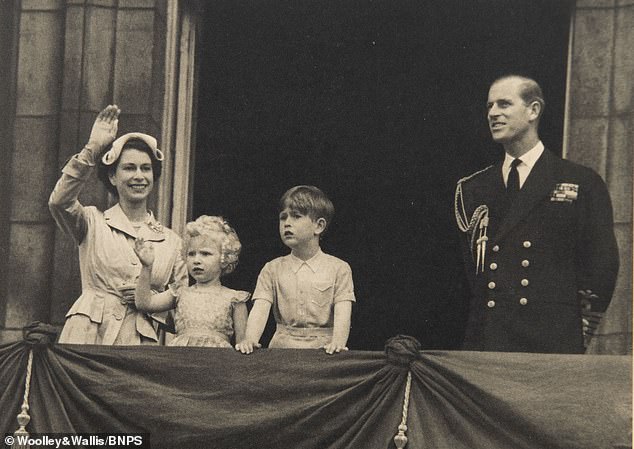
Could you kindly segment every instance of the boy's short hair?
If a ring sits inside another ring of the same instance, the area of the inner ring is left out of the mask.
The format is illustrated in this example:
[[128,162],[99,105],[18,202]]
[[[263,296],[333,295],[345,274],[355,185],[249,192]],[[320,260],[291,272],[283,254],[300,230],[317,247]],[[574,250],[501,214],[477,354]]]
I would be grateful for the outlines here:
[[324,232],[329,226],[334,215],[335,209],[333,204],[323,191],[314,186],[306,185],[299,185],[292,188],[285,192],[281,198],[279,204],[279,213],[287,208],[294,210],[309,216],[312,220],[316,220],[322,218],[326,221],[326,225]]

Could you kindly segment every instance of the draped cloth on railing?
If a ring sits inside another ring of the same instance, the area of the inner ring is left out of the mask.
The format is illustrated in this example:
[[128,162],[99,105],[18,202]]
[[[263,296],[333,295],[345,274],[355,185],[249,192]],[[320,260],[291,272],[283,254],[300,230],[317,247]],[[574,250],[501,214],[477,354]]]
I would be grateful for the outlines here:
[[32,434],[47,432],[150,432],[152,448],[203,448],[382,449],[395,447],[393,439],[403,418],[404,393],[408,372],[412,372],[407,421],[407,449],[429,448],[440,449],[555,449],[560,448],[589,449],[629,447],[631,440],[631,356],[596,356],[424,351],[412,358],[402,344],[388,349],[388,353],[352,351],[330,356],[319,350],[259,350],[247,356],[230,349],[155,347],[115,347],[19,343],[0,346],[0,431],[14,433],[23,398],[29,351],[34,349],[28,402],[31,419],[26,429]]

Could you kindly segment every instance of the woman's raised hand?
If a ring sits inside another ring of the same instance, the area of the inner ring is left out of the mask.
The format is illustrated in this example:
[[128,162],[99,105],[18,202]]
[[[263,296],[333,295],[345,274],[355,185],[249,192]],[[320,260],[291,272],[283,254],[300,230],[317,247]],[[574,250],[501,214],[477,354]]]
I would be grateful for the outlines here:
[[86,147],[95,152],[99,152],[113,142],[116,136],[118,127],[118,118],[121,110],[115,105],[109,105],[99,113],[93,125],[87,146]]

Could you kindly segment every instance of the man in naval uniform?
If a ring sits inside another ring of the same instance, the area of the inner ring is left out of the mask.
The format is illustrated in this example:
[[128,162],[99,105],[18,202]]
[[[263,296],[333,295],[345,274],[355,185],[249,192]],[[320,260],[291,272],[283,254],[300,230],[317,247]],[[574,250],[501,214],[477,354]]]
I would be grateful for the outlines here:
[[605,183],[593,170],[560,158],[544,147],[538,136],[538,125],[545,105],[540,86],[533,80],[515,74],[497,79],[491,86],[488,97],[488,121],[493,140],[503,145],[506,157],[496,164],[460,180],[456,188],[455,213],[461,235],[463,258],[470,289],[470,308],[464,347],[468,350],[555,353],[584,353],[584,341],[596,326],[611,299],[618,271],[618,251],[614,234],[611,202]]

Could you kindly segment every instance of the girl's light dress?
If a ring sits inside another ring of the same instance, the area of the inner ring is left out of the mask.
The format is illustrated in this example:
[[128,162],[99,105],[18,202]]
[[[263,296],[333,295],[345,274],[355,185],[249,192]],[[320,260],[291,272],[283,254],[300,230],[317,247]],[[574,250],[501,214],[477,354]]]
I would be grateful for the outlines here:
[[199,289],[195,285],[187,287],[181,287],[176,292],[176,304],[174,317],[176,332],[176,337],[169,342],[169,346],[181,346],[232,347],[230,340],[234,333],[233,312],[235,305],[246,302],[250,296],[249,292],[230,289],[222,286],[212,290]]

